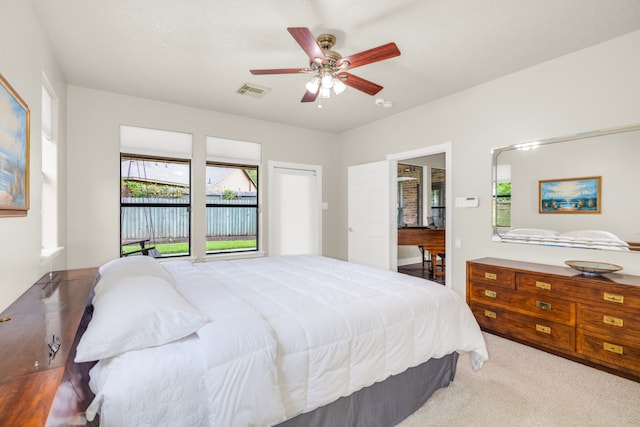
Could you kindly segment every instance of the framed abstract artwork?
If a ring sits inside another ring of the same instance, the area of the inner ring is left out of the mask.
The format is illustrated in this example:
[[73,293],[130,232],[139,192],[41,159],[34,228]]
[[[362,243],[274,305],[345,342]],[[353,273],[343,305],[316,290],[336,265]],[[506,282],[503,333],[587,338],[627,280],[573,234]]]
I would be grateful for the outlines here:
[[28,106],[11,86],[5,78],[0,73],[0,217],[26,216],[29,208],[29,160],[30,112]]
[[539,213],[586,213],[599,214],[601,211],[601,177],[596,177],[574,178],[565,179],[543,180],[539,181]]

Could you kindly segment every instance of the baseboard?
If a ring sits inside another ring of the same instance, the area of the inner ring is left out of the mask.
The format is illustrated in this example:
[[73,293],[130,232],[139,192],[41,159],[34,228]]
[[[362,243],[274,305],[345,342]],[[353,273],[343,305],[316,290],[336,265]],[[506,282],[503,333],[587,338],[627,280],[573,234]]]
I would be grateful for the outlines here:
[[422,261],[421,257],[414,257],[410,258],[398,259],[398,266],[402,266],[406,265],[422,263]]

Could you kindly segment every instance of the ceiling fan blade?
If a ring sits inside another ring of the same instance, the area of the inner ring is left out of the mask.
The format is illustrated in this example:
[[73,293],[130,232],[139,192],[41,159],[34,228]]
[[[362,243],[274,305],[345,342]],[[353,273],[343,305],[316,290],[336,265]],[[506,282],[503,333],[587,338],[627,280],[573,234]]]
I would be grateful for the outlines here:
[[346,69],[351,69],[368,64],[388,59],[397,56],[401,54],[397,46],[394,42],[392,42],[368,50],[345,57],[335,63],[338,68],[346,61],[350,64]]
[[298,43],[307,54],[312,61],[316,61],[316,59],[320,59],[323,64],[325,61],[325,57],[323,52],[316,40],[309,29],[305,27],[289,27],[287,29],[292,36]]
[[281,69],[258,69],[250,70],[251,74],[257,75],[272,74],[287,74],[306,73],[312,71],[307,68],[283,68]]
[[307,90],[301,100],[301,102],[314,102],[316,99],[319,93],[319,91],[318,91],[314,93]]
[[374,95],[384,88],[383,87],[372,82],[362,78],[346,72],[343,72],[337,75],[343,83],[348,86],[361,91],[370,95]]

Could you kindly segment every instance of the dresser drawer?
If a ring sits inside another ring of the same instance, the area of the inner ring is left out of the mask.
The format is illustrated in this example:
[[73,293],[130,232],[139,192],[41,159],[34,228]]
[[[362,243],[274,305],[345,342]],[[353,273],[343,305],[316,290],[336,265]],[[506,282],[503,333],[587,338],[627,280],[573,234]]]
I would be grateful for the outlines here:
[[470,280],[477,283],[482,283],[494,286],[505,288],[515,289],[515,271],[495,266],[480,264],[470,264],[469,275]]
[[575,327],[547,320],[540,319],[502,309],[501,307],[494,307],[471,302],[471,308],[480,326],[485,329],[505,334],[517,339],[541,345],[547,347],[567,351],[575,351]]
[[640,319],[637,313],[632,313],[618,310],[608,307],[595,306],[582,304],[578,304],[577,313],[577,322],[579,327],[587,331],[593,331],[607,336],[624,338],[640,343]]
[[587,332],[579,329],[577,332],[576,346],[578,352],[595,359],[636,371],[640,371],[640,344],[605,336],[595,333]]
[[568,280],[559,279],[559,278],[527,273],[518,273],[516,277],[516,288],[519,290],[553,296],[562,295],[566,297],[573,291],[575,291],[575,286]]
[[612,283],[605,277],[589,277],[580,275],[572,278],[563,278],[540,274],[519,272],[516,276],[516,289],[552,295],[560,295],[564,298],[591,304],[606,305],[628,310],[640,310],[640,286],[631,286]]
[[598,306],[608,307],[615,310],[621,310],[634,311],[636,314],[640,309],[640,287],[636,286],[625,286],[617,285],[599,286],[596,284],[589,284],[583,288],[582,300],[587,299],[585,302],[600,305]]
[[472,282],[470,285],[470,296],[471,300],[485,305],[502,307],[507,310],[514,311],[539,318],[567,324],[571,325],[575,325],[575,303],[568,301],[545,296],[541,296],[531,293],[502,288],[498,286]]

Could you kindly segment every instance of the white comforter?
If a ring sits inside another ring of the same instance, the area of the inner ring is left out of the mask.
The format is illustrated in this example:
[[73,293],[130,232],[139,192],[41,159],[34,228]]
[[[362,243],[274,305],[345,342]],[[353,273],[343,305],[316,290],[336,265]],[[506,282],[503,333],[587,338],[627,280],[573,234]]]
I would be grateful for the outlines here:
[[273,425],[303,412],[307,412],[432,358],[438,358],[455,351],[471,352],[472,367],[477,370],[488,357],[481,331],[461,296],[441,285],[400,274],[322,257],[308,256],[287,256],[234,261],[196,263],[173,261],[162,264],[175,279],[177,289],[195,306],[213,320],[194,335],[164,346],[135,351],[98,362],[91,372],[91,385],[97,396],[87,413],[100,411],[103,426],[254,426]]

